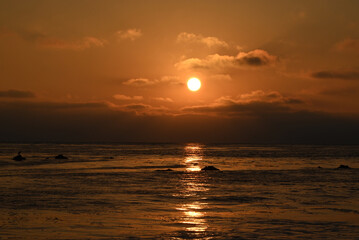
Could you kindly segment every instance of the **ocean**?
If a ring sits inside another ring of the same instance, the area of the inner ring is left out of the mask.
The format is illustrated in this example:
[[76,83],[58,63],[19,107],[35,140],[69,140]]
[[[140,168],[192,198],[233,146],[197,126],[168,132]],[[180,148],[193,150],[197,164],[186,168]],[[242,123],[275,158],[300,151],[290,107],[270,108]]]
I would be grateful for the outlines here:
[[[0,149],[0,239],[359,239],[359,146],[277,145],[214,144],[210,145],[196,143],[180,144],[8,144],[2,143]],[[11,160],[20,151],[27,160],[17,161]],[[220,170],[200,171],[204,166],[214,166]],[[54,159],[59,153],[69,159]],[[350,168],[337,168],[347,164]]]

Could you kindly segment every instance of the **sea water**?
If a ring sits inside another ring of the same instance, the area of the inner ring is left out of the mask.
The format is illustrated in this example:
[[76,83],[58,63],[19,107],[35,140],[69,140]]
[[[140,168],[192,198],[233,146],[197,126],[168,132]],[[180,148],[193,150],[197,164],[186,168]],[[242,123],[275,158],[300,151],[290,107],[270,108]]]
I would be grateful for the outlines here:
[[[208,145],[192,143],[188,144],[0,144],[0,239],[359,239],[359,146],[266,145]],[[23,162],[11,160],[19,152],[26,158]],[[200,171],[205,166],[214,166],[221,171]],[[349,165],[351,169],[336,169],[340,164]],[[57,154],[62,154],[69,159],[54,159]]]

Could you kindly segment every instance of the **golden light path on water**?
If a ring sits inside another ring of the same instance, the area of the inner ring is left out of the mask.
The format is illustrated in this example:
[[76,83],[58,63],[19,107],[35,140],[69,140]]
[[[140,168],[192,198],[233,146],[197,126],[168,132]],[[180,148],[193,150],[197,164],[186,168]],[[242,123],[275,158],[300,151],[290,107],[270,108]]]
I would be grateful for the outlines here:
[[190,172],[200,171],[201,169],[199,165],[199,164],[202,160],[203,151],[200,145],[190,145],[185,147],[185,155],[186,155],[184,160],[186,167],[186,171],[192,171]]
[[[192,201],[185,203],[183,203],[175,209],[182,213],[180,220],[181,224],[185,225],[185,230],[188,234],[193,235],[198,235],[204,232],[208,229],[208,224],[205,220],[207,203],[205,203],[201,197],[201,193],[208,191],[208,189],[205,184],[206,180],[206,176],[200,173],[200,163],[203,157],[203,151],[202,147],[198,144],[192,144],[185,147],[185,157],[183,161],[186,166],[186,173],[181,181],[183,187],[181,192],[181,196]],[[195,199],[194,201],[191,199]]]

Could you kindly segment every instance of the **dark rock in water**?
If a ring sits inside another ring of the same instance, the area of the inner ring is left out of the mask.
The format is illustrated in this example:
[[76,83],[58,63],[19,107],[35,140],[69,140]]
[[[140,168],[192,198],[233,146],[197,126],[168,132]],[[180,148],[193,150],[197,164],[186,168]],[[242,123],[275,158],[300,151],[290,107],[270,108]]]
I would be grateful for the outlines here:
[[173,171],[173,170],[169,168],[165,170],[155,170],[157,171],[166,172]]
[[18,152],[18,155],[14,157],[13,156],[13,160],[18,161],[26,160],[26,158],[21,155],[21,152]]
[[62,155],[63,154],[58,154],[60,155],[55,156],[55,159],[69,159],[67,157]]
[[219,169],[213,166],[207,166],[201,169],[202,171],[213,170],[219,170]]
[[341,165],[336,169],[350,169],[352,168],[347,165]]

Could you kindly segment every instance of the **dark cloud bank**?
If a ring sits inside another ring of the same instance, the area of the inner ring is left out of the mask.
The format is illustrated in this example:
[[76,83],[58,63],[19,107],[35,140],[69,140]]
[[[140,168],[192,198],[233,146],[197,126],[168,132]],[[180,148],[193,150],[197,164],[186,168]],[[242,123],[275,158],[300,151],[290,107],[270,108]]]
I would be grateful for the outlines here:
[[7,90],[5,91],[0,91],[0,98],[34,98],[35,96],[35,94],[34,93],[29,91],[15,90]]
[[359,80],[359,72],[355,71],[317,71],[319,72],[314,72],[312,73],[312,77],[322,79],[334,79],[353,80]]
[[[282,143],[286,144],[299,143],[336,144],[359,144],[359,125],[358,116],[341,116],[318,112],[300,111],[293,111],[275,102],[270,112],[266,106],[259,106],[252,102],[253,108],[249,105],[239,107],[242,114],[233,116],[225,114],[226,108],[211,109],[208,111],[223,111],[218,115],[210,116],[203,114],[207,109],[200,109],[201,113],[194,109],[184,111],[183,115],[176,116],[166,115],[144,115],[138,116],[133,113],[119,110],[102,103],[38,103],[21,101],[23,102],[0,102],[0,141],[5,142],[128,142],[190,142],[219,143]],[[227,107],[232,111],[238,111],[234,108]],[[243,114],[247,112],[251,114]]]

